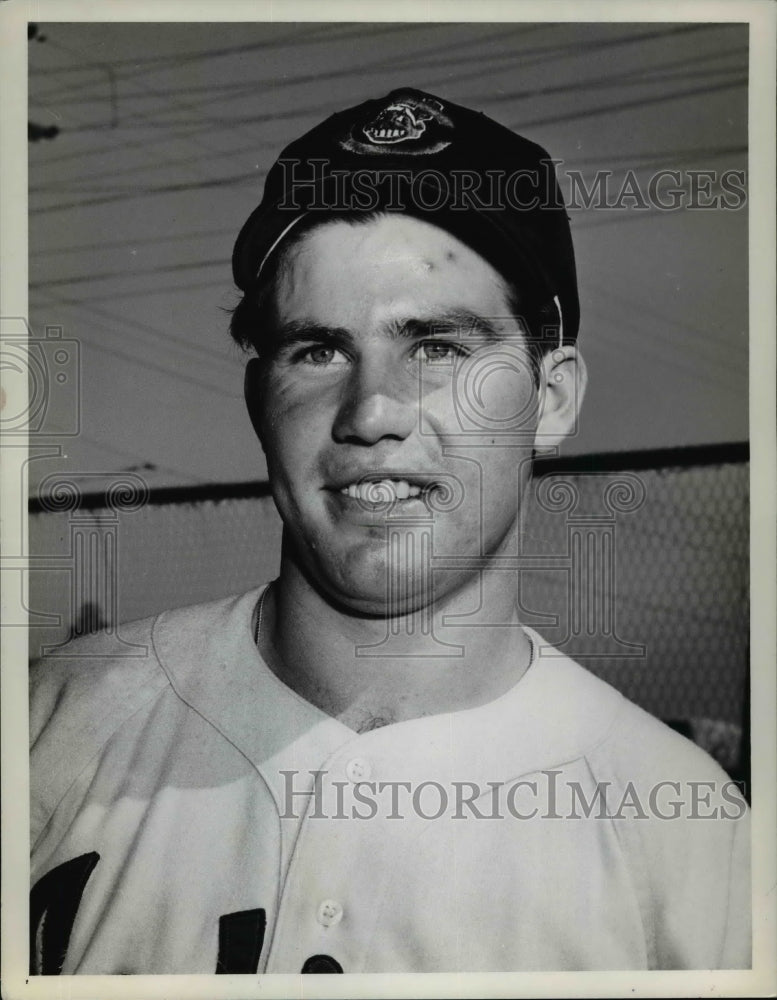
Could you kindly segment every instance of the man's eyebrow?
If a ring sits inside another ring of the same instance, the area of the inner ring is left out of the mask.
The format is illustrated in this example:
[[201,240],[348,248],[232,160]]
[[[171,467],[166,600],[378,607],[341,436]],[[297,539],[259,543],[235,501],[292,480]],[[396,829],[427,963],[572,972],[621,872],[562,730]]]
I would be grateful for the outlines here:
[[[389,321],[385,328],[390,337],[416,339],[438,335],[450,335],[454,333],[465,336],[477,335],[496,340],[502,338],[495,318],[487,318],[467,310],[455,310],[422,318],[401,319]],[[285,322],[273,328],[270,339],[275,347],[286,347],[309,342],[340,344],[354,338],[354,333],[346,328],[329,326],[304,319]]]
[[275,346],[292,346],[299,343],[318,342],[334,342],[341,343],[347,339],[352,338],[352,334],[345,328],[333,327],[306,320],[292,320],[271,328],[271,339]]
[[436,334],[449,335],[454,332],[463,335],[478,335],[497,340],[501,336],[495,318],[487,318],[467,310],[454,310],[425,318],[416,318],[390,323],[389,331],[393,336],[413,338],[432,336]]

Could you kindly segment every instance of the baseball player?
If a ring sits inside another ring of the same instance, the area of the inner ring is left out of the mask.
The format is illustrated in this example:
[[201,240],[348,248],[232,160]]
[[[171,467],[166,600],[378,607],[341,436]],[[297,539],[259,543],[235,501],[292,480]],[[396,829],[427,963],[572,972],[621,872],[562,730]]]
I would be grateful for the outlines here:
[[131,624],[123,633],[144,655],[94,653],[87,637],[33,670],[31,971],[38,974],[439,972],[749,967],[748,814],[740,795],[712,760],[522,626],[516,612],[520,514],[534,451],[556,447],[574,428],[587,377],[576,343],[579,311],[571,235],[551,160],[541,148],[476,112],[414,89],[403,89],[332,116],[287,148],[268,175],[263,198],[236,240],[232,271],[243,296],[231,320],[234,339],[252,350],[244,390],[284,529],[280,575],[251,592]]

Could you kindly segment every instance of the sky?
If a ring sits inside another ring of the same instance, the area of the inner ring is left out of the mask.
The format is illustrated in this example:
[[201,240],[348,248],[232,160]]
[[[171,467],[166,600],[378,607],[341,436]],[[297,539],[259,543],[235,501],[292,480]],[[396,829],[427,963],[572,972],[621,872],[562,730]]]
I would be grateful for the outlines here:
[[[582,317],[579,343],[589,369],[589,388],[578,433],[563,446],[567,455],[741,441],[748,437],[747,25],[506,23],[434,24],[322,23],[41,23],[29,44],[29,120],[58,134],[29,143],[29,248],[30,322],[44,363],[63,377],[42,405],[39,441],[50,433],[60,453],[30,462],[30,486],[66,472],[95,477],[134,469],[153,487],[262,480],[267,473],[241,398],[245,358],[227,336],[229,311],[239,301],[229,269],[233,242],[242,224],[260,200],[265,173],[285,145],[331,113],[408,84],[480,110],[545,147],[557,161],[575,242]],[[581,183],[591,190],[598,176],[610,207],[582,205]]]

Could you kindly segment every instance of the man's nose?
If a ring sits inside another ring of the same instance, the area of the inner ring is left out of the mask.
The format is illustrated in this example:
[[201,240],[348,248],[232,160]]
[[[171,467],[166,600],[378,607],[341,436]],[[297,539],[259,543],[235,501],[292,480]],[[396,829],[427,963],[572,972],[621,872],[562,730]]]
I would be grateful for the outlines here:
[[355,365],[346,385],[333,428],[333,437],[338,441],[372,445],[385,438],[403,440],[411,434],[417,421],[418,405],[418,385],[413,383],[406,371],[398,371],[384,359],[362,360]]

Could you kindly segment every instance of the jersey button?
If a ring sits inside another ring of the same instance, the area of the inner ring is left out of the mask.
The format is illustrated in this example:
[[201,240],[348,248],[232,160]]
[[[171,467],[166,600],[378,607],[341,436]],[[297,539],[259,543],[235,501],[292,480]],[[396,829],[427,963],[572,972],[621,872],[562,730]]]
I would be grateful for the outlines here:
[[325,927],[333,926],[339,923],[343,916],[343,905],[336,900],[328,899],[321,902],[318,908],[317,915],[318,922]]
[[329,955],[316,955],[308,958],[305,962],[301,970],[302,974],[309,973],[317,974],[330,973],[343,973],[343,969],[339,962]]
[[358,757],[349,761],[345,768],[345,772],[349,780],[354,783],[369,780],[372,772],[370,762],[364,758]]

